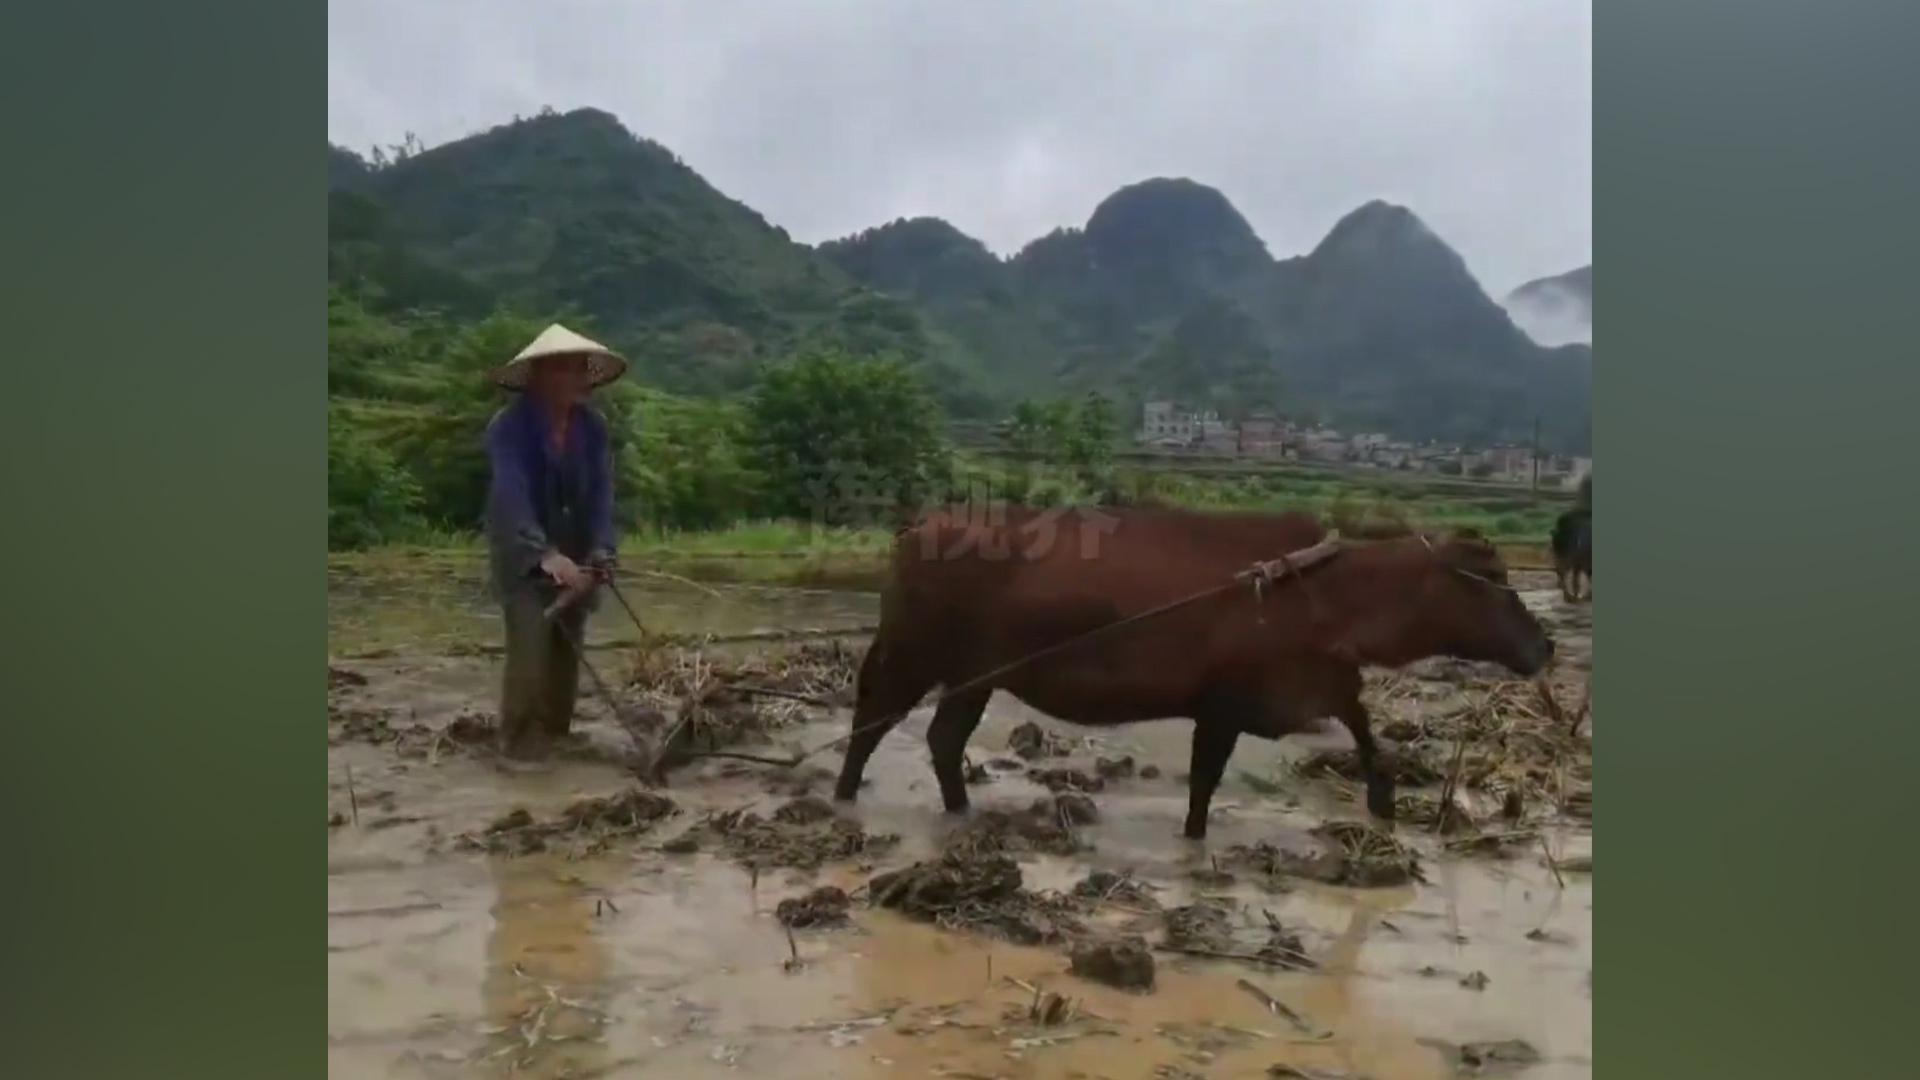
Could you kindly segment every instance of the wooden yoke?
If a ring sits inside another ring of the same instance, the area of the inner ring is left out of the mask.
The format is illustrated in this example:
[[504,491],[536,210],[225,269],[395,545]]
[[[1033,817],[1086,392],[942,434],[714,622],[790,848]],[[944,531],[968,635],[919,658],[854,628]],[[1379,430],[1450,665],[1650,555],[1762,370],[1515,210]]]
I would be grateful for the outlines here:
[[1300,576],[1307,570],[1336,556],[1344,547],[1337,531],[1330,531],[1323,540],[1311,547],[1283,555],[1273,560],[1258,563],[1236,576],[1237,580],[1256,582],[1256,586],[1274,583],[1287,575]]

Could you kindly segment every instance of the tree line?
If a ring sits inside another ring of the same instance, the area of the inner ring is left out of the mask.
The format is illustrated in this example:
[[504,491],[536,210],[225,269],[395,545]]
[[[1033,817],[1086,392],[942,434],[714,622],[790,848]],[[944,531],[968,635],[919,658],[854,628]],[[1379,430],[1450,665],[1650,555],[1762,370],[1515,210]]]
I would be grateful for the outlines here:
[[[1017,501],[1112,501],[1116,426],[1112,403],[1102,396],[1019,403],[1001,434],[1018,467],[992,469],[959,453],[947,439],[941,409],[911,367],[897,359],[819,348],[762,366],[746,392],[715,398],[680,397],[627,379],[601,391],[594,403],[609,419],[616,454],[616,496],[625,529],[707,530],[750,520],[797,519],[835,526],[877,525],[930,502],[980,496]],[[511,356],[554,320],[502,309],[474,322],[427,314],[387,315],[339,286],[328,287],[328,539],[330,550],[354,549],[478,531],[488,482],[481,432],[507,397],[484,379],[488,368]],[[592,335],[586,321],[562,317],[570,325]]]

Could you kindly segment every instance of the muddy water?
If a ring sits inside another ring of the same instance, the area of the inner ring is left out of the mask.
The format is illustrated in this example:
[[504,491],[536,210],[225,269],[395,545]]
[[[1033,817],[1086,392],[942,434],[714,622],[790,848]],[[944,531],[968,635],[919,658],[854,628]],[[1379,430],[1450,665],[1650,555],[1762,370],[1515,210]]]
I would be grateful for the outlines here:
[[[1524,1038],[1547,1059],[1520,1076],[1591,1077],[1591,876],[1568,873],[1562,885],[1540,857],[1430,861],[1428,886],[1362,892],[1303,885],[1284,895],[1225,889],[1299,931],[1322,970],[1297,974],[1161,955],[1156,992],[1136,997],[1073,978],[1061,953],[944,933],[876,911],[857,911],[854,931],[798,933],[799,971],[788,971],[789,942],[770,911],[814,880],[854,887],[872,871],[831,866],[812,879],[768,873],[756,882],[726,859],[639,851],[575,861],[459,855],[444,841],[518,806],[549,814],[573,799],[627,787],[614,768],[572,762],[508,774],[472,757],[403,762],[382,749],[352,743],[329,749],[329,810],[346,809],[349,771],[359,824],[328,830],[329,1075],[344,1077],[759,1075],[770,1077],[1260,1077],[1280,1063],[1317,1075],[1391,1079],[1453,1075],[1444,1043]],[[1085,745],[1161,766],[1162,777],[1121,781],[1097,797],[1104,818],[1086,831],[1096,850],[1084,859],[1027,861],[1029,886],[1063,888],[1094,867],[1133,870],[1169,906],[1189,899],[1188,870],[1208,864],[1207,853],[1177,838],[1185,801],[1186,725],[1167,722]],[[1327,818],[1359,816],[1355,806],[1279,770],[1280,759],[1309,747],[1245,743],[1220,795],[1208,850],[1259,839],[1286,841]],[[926,856],[947,827],[926,760],[923,711],[884,742],[855,815],[906,839],[884,867]],[[428,722],[487,704],[495,672],[484,658],[440,658],[364,662],[372,692],[402,701]],[[716,764],[702,775],[683,774],[671,793],[687,808],[777,804],[751,768],[729,772]],[[1552,619],[1571,663],[1591,657],[1587,615],[1537,588],[1527,599]],[[1066,1028],[1034,1030],[1023,1017],[1034,987],[1080,1000],[1085,1018]],[[974,742],[976,757],[999,752],[1011,727],[1033,714],[999,697]],[[973,790],[976,806],[1025,806],[1040,790],[1021,778],[1004,778]],[[1236,985],[1242,978],[1287,1004],[1314,1030],[1310,1038]],[[1547,840],[1555,856],[1591,854],[1591,831],[1567,827]],[[740,619],[768,624],[819,598],[756,611],[743,596]],[[805,746],[841,733],[843,718],[798,734]],[[582,716],[596,737],[614,738],[595,705]]]

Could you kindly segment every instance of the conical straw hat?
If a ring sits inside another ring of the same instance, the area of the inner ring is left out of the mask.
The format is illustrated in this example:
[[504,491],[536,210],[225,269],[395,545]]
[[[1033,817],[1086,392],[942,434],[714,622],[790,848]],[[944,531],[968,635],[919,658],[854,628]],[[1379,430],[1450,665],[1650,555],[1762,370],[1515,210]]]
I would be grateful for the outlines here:
[[605,347],[556,323],[550,326],[510,361],[491,370],[488,375],[499,385],[515,392],[525,388],[534,360],[550,356],[577,355],[587,358],[592,385],[597,388],[619,379],[627,371],[628,363],[624,358]]

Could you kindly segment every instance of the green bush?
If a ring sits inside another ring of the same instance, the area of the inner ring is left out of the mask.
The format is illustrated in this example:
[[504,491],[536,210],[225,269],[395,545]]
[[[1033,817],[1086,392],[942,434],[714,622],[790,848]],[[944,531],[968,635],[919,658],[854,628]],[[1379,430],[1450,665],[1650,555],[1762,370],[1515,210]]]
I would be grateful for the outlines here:
[[413,477],[401,468],[393,455],[338,410],[330,410],[328,432],[328,544],[330,549],[355,549],[395,542],[420,526],[421,492]]

